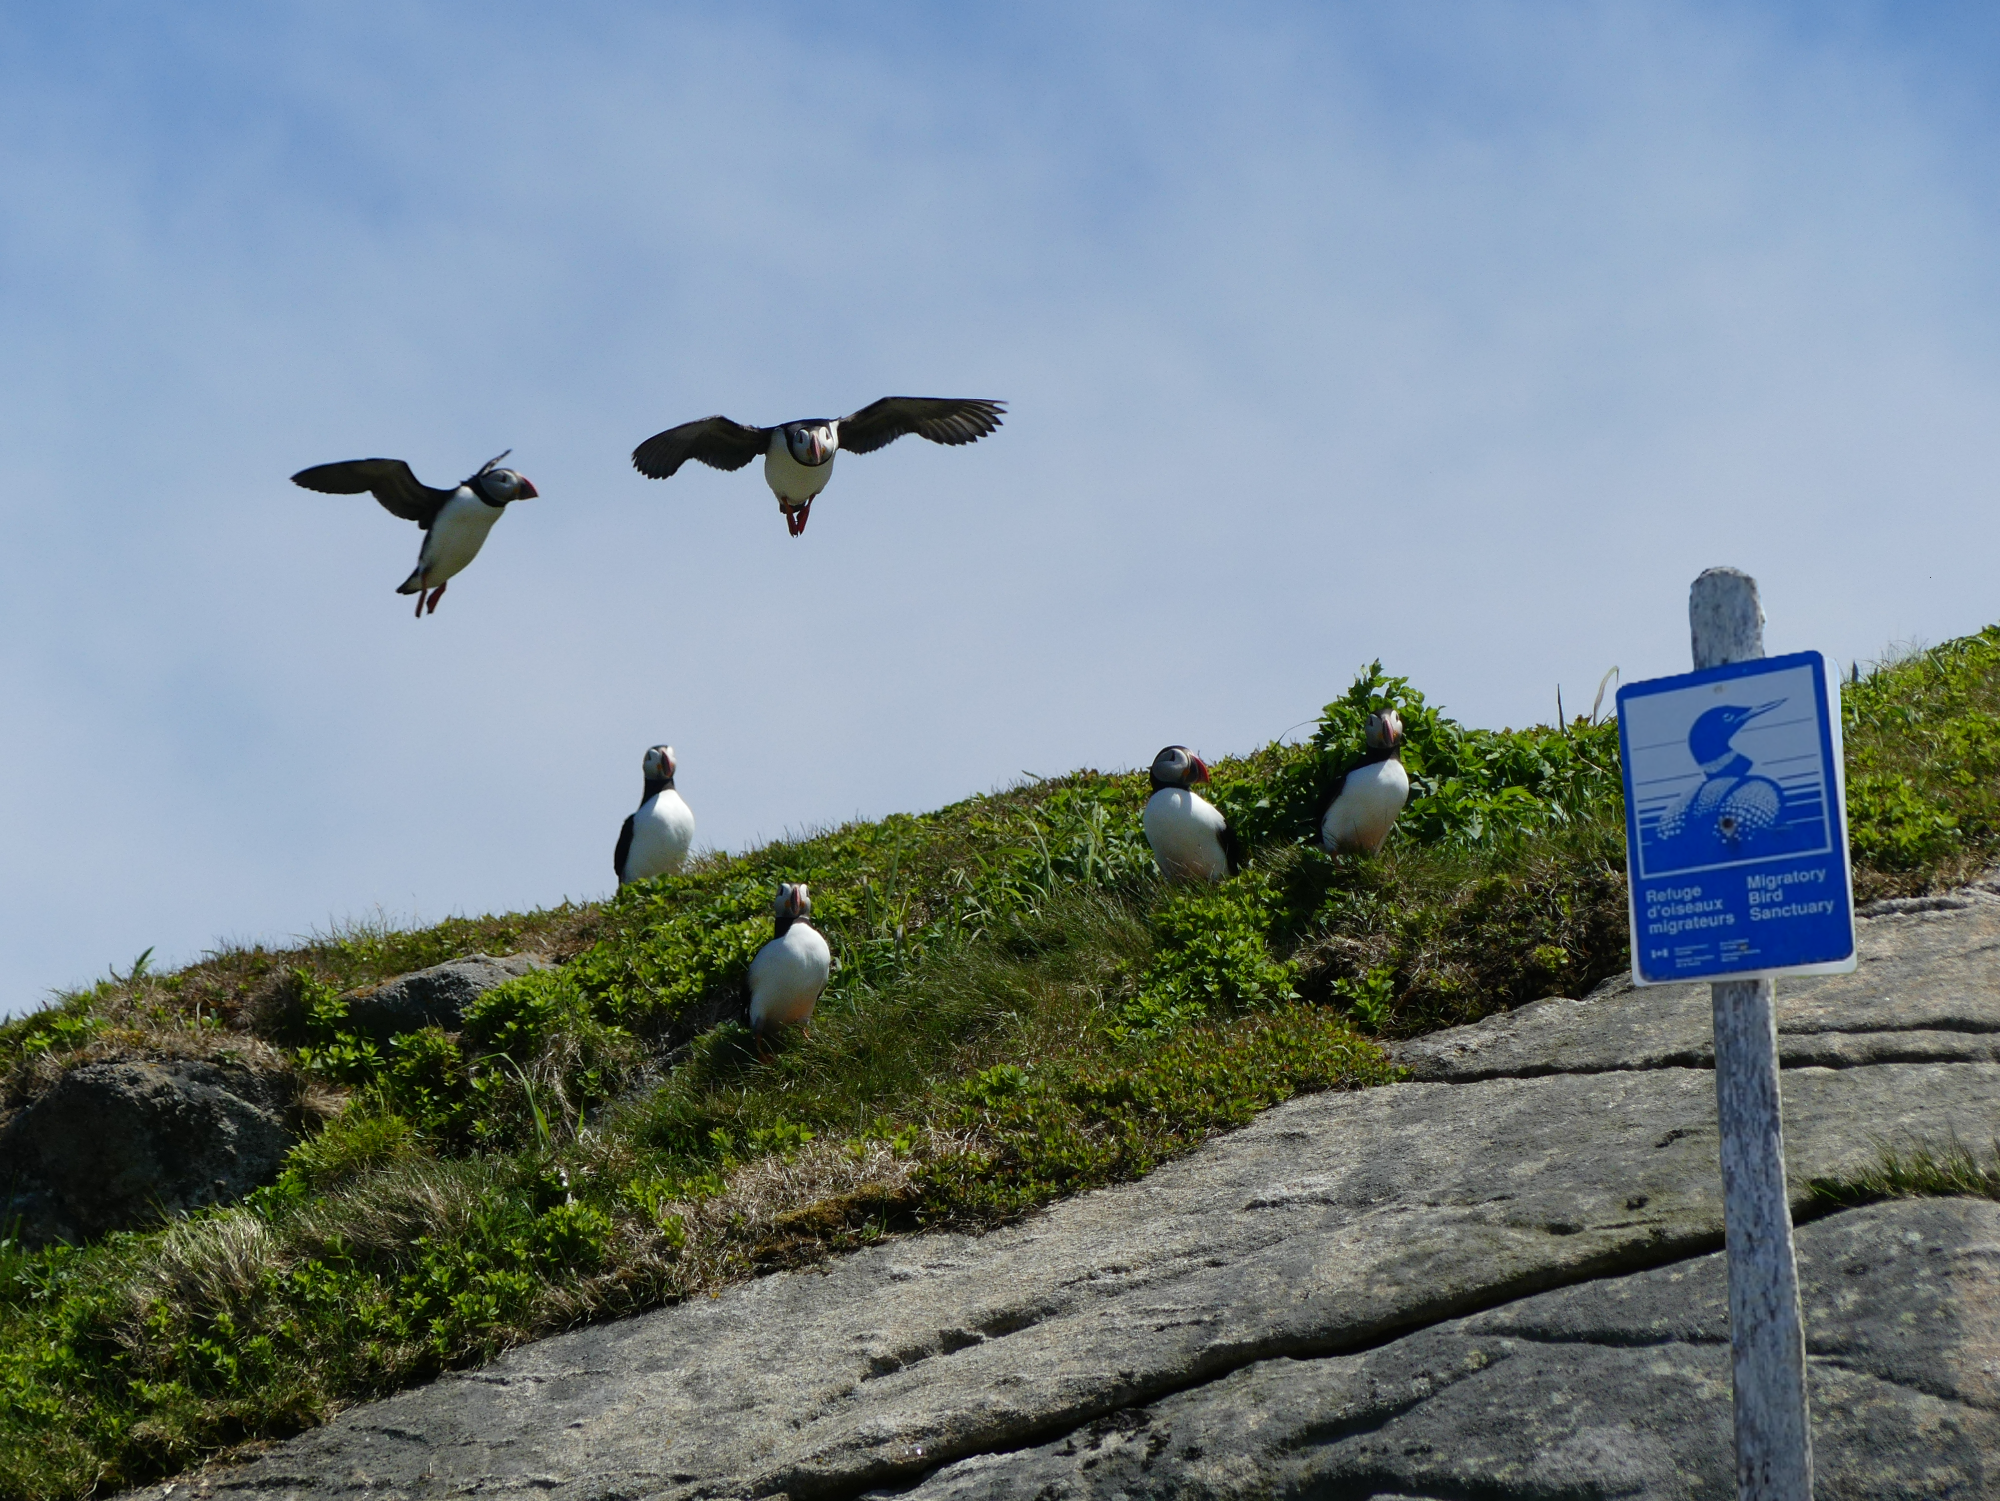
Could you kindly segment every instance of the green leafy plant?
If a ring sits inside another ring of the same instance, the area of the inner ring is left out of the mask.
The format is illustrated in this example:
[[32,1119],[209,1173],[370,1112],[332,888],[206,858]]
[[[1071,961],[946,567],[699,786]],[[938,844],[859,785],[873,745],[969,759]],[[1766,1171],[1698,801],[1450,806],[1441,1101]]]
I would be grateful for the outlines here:
[[1334,983],[1334,992],[1347,1006],[1363,1029],[1370,1032],[1379,1031],[1388,1018],[1395,991],[1395,972],[1391,967],[1383,966],[1371,970],[1359,977],[1338,979]]
[[1849,822],[1858,896],[1913,894],[1963,880],[2000,855],[2000,625],[1973,635],[1886,661],[1842,686],[1843,725],[1847,756]]
[[1182,890],[1171,895],[1154,911],[1156,949],[1135,996],[1122,1007],[1117,1030],[1126,1040],[1159,1035],[1208,1016],[1214,1010],[1273,1005],[1295,999],[1295,965],[1273,957],[1269,947],[1276,897],[1267,875],[1247,871],[1213,888]]
[[1403,760],[1413,779],[1414,799],[1399,824],[1397,837],[1431,845],[1450,843],[1481,845],[1552,827],[1593,820],[1623,805],[1615,724],[1578,719],[1566,725],[1517,731],[1469,730],[1437,711],[1406,678],[1386,674],[1378,661],[1369,665],[1341,698],[1326,706],[1310,740],[1302,746],[1271,749],[1217,780],[1215,800],[1243,836],[1253,842],[1313,842],[1336,780],[1363,753],[1368,717],[1393,707],[1405,726]]

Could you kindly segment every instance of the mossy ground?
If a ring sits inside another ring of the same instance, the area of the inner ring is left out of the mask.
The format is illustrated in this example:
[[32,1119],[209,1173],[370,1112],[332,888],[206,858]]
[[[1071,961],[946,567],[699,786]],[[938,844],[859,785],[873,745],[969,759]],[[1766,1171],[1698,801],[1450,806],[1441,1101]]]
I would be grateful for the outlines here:
[[[1089,772],[720,858],[597,904],[403,930],[363,927],[286,950],[231,949],[169,975],[139,965],[0,1029],[0,1112],[20,1109],[74,1063],[97,1056],[236,1056],[293,1074],[318,1131],[296,1149],[281,1180],[246,1204],[81,1248],[0,1246],[0,1496],[80,1496],[129,1484],[320,1421],[339,1408],[575,1323],[645,1307],[912,1228],[990,1226],[1076,1190],[1132,1177],[1300,1091],[1373,1085],[1391,1076],[1377,1039],[1459,1023],[1553,993],[1580,994],[1627,963],[1615,727],[1586,719],[1520,731],[1471,731],[1438,714],[1408,683],[1372,669],[1326,711],[1313,738],[1219,763],[1212,794],[1253,847],[1245,870],[1213,890],[1162,888],[1138,827],[1145,777]],[[1949,883],[1991,861],[2000,842],[2000,628],[1883,667],[1846,690],[1858,895],[1900,894]],[[811,1032],[761,1064],[730,1012],[780,880],[808,880],[839,965]],[[342,996],[357,986],[450,957],[525,947],[562,964],[488,993],[455,1035],[429,1029],[379,1043],[349,1030]],[[1404,715],[1420,795],[1380,856],[1332,860],[1312,843],[1317,814],[1370,709],[1393,701]]]

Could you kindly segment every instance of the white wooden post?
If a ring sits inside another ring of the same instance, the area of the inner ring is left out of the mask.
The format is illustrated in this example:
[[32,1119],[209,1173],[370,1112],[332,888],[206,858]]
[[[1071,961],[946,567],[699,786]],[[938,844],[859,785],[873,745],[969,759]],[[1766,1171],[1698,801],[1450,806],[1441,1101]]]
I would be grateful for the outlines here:
[[[1773,980],[1763,979],[1712,984],[1716,1085],[1724,1198],[1738,1495],[1741,1501],[1811,1501],[1812,1479],[1803,1325],[1785,1175]],[[1701,573],[1690,590],[1693,663],[1695,670],[1763,657],[1763,617],[1754,580],[1735,568],[1714,568]]]

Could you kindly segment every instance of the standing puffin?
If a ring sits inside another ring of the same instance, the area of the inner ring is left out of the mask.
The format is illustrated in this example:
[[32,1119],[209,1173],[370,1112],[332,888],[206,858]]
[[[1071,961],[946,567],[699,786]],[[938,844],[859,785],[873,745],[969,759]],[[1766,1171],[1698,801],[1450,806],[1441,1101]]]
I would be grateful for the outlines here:
[[749,966],[750,1024],[760,1054],[768,1054],[768,1033],[778,1026],[796,1026],[805,1032],[816,1002],[830,977],[831,955],[826,939],[807,921],[812,908],[807,884],[782,883],[778,888],[775,905],[775,937],[761,947]]
[[1358,850],[1372,853],[1380,848],[1410,798],[1411,783],[1401,757],[1405,729],[1395,708],[1370,715],[1365,732],[1365,753],[1338,778],[1321,824],[1321,839],[1327,851]]
[[421,485],[405,460],[375,458],[324,464],[304,469],[292,476],[293,483],[318,492],[336,494],[370,493],[394,516],[417,523],[426,533],[415,570],[395,592],[417,595],[416,616],[435,611],[448,581],[472,561],[508,503],[539,495],[532,483],[514,469],[497,467],[511,449],[486,462],[474,475],[450,490]]
[[765,477],[780,506],[791,536],[804,531],[813,499],[827,486],[836,452],[868,453],[910,433],[953,447],[971,443],[999,428],[1005,403],[981,399],[887,397],[840,419],[803,419],[761,429],[718,415],[673,427],[648,439],[632,452],[633,467],[648,477],[666,479],[690,459],[731,472],[763,455]]
[[676,758],[672,746],[660,745],[647,749],[643,761],[644,783],[640,807],[623,821],[615,849],[614,866],[619,885],[679,871],[693,843],[695,824],[693,815],[675,787]]
[[1149,771],[1153,791],[1145,807],[1142,820],[1145,834],[1161,871],[1168,880],[1218,882],[1235,870],[1240,861],[1236,838],[1220,811],[1193,790],[1193,783],[1209,781],[1210,768],[1185,746],[1171,745],[1159,751]]

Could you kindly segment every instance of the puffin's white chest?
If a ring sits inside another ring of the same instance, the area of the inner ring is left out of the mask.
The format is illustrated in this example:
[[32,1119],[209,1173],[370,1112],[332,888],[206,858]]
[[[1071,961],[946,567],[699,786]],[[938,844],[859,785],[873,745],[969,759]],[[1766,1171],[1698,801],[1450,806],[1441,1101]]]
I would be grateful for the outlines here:
[[634,815],[632,844],[627,854],[625,880],[640,880],[680,870],[691,848],[696,827],[692,813],[675,788],[666,788],[646,800]]
[[805,1024],[830,975],[831,955],[827,941],[808,922],[793,922],[784,935],[764,944],[751,963],[748,979],[751,994],[750,1015],[752,1030],[760,1034],[775,1026]]
[[1163,874],[1171,880],[1220,882],[1227,874],[1227,859],[1222,840],[1226,822],[1222,814],[1196,792],[1180,788],[1162,788],[1154,792],[1145,807],[1142,820],[1145,834]]
[[418,564],[427,587],[433,587],[449,579],[468,565],[480,550],[492,527],[503,513],[503,509],[491,506],[476,498],[468,487],[461,486],[444,504],[425,537]]
[[1341,792],[1329,807],[1322,821],[1322,841],[1327,850],[1359,849],[1373,852],[1380,847],[1409,799],[1409,775],[1399,759],[1391,758],[1356,768],[1348,774]]
[[797,504],[813,499],[826,487],[837,452],[819,466],[808,466],[798,463],[792,456],[781,430],[775,434],[765,457],[764,471],[767,483],[781,502]]

